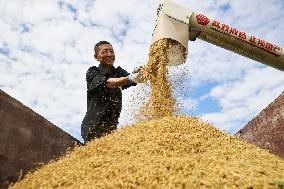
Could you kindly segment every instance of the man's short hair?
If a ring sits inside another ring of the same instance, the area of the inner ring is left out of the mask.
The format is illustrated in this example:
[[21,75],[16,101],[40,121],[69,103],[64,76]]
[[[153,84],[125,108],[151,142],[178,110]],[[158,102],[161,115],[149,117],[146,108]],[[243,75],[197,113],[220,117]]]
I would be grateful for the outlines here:
[[110,45],[112,44],[107,41],[99,41],[94,47],[94,51],[96,55],[97,53],[98,47],[105,44],[110,44]]

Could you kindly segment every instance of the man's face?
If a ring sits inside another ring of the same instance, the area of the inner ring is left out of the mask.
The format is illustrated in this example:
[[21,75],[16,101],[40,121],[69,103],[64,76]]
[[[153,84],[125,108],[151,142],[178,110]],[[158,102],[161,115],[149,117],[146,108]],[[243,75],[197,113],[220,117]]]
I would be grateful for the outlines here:
[[95,56],[96,60],[103,64],[110,65],[112,65],[114,63],[115,59],[115,55],[112,45],[108,44],[102,44],[104,45],[100,45],[97,49],[95,53]]

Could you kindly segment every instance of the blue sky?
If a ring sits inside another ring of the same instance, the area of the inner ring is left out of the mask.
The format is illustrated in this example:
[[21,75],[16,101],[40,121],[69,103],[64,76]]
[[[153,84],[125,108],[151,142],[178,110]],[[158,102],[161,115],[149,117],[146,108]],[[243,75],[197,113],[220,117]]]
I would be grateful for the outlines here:
[[[80,125],[86,111],[86,93],[85,72],[90,66],[99,64],[93,59],[93,45],[100,40],[108,40],[114,45],[117,59],[114,66],[121,66],[129,71],[147,61],[151,38],[156,18],[156,10],[160,1],[146,0],[95,0],[73,1],[69,0],[13,1],[7,1],[1,0],[0,12],[0,88],[76,138],[82,140],[80,134]],[[183,104],[182,113],[199,116],[205,121],[212,123],[217,127],[228,132],[234,133],[241,128],[279,95],[284,89],[284,73],[200,40],[194,42],[189,42],[189,52],[186,64],[171,69],[171,80],[183,80],[174,92],[178,102]],[[278,45],[284,48],[284,2],[280,0],[261,1],[257,0],[218,0],[199,1],[195,0],[176,0],[176,2],[189,8],[242,30],[260,37]],[[123,108],[120,120],[120,127],[132,121],[127,114],[130,108],[129,99],[143,84],[123,92]],[[184,70],[189,70],[189,74],[184,74]]]

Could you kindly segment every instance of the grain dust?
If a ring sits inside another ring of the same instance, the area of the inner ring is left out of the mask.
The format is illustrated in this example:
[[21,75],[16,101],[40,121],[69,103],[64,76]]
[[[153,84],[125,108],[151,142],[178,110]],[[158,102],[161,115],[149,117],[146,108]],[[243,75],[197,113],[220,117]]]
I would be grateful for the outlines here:
[[[177,103],[177,102],[173,95],[172,86],[173,83],[175,84],[179,81],[181,77],[177,76],[172,83],[169,80],[169,65],[179,65],[184,63],[186,59],[186,50],[181,44],[174,40],[170,39],[161,39],[151,45],[149,55],[149,59],[148,63],[144,68],[142,72],[145,79],[148,80],[148,84],[150,89],[150,95],[148,98],[146,93],[149,92],[143,88],[138,91],[138,94],[142,94],[139,98],[143,101],[142,105],[143,104],[136,115],[136,121],[147,120],[159,118],[167,116],[175,115],[178,111],[181,105]],[[131,101],[136,102],[138,96]]]

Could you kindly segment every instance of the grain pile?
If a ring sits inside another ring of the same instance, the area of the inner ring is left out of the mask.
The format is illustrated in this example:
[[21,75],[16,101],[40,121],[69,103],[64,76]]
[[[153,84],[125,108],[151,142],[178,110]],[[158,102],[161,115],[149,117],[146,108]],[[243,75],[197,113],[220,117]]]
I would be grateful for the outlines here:
[[246,143],[225,133],[221,132],[209,124],[203,122],[197,118],[184,116],[172,116],[138,123],[132,126],[125,127],[118,131],[99,139],[96,139],[85,146],[79,147],[59,160],[44,166],[40,169],[14,185],[12,189],[45,188],[106,188],[110,189],[125,188],[197,188],[282,188],[284,179],[284,161],[273,155],[252,145]]
[[33,173],[29,174],[21,181],[10,187],[14,189],[43,188],[95,188],[99,189],[138,188],[197,188],[284,188],[284,161],[267,152],[220,131],[209,124],[203,122],[198,118],[186,116],[174,116],[175,110],[175,102],[167,76],[168,72],[166,65],[171,61],[184,61],[180,59],[172,59],[168,50],[175,42],[164,38],[151,46],[149,62],[144,70],[145,76],[151,82],[151,94],[150,99],[142,109],[148,120],[125,127],[100,139],[96,139],[84,146],[78,147],[57,161],[49,163]]

